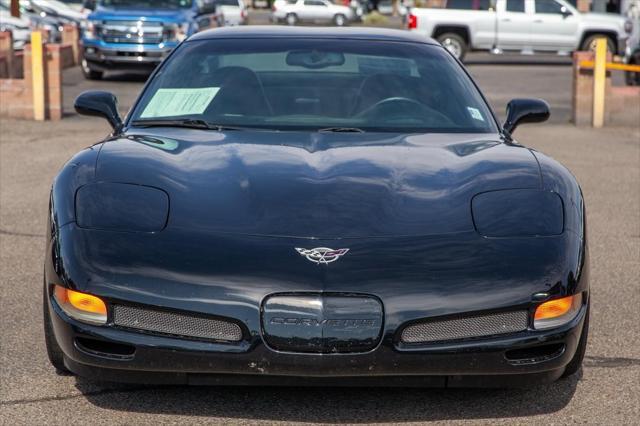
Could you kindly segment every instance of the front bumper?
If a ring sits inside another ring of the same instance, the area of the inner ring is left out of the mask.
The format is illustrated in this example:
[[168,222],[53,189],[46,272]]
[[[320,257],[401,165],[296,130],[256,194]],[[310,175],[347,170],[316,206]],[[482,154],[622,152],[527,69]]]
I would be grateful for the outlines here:
[[134,44],[106,43],[102,41],[88,41],[84,40],[82,45],[83,57],[86,62],[88,67],[97,71],[104,71],[114,69],[129,69],[152,68],[158,65],[178,44],[177,42],[168,42],[157,44]]
[[[94,326],[78,322],[65,315],[54,300],[49,297],[50,311],[55,337],[65,356],[65,365],[76,374],[100,380],[147,383],[195,384],[364,385],[457,387],[455,386],[514,386],[555,381],[559,378],[576,351],[586,313],[586,304],[574,320],[560,328],[544,331],[526,331],[498,337],[441,344],[405,347],[394,341],[393,332],[385,332],[381,342],[374,350],[364,353],[326,354],[290,353],[273,350],[264,343],[260,335],[253,334],[240,342],[233,344],[199,341],[152,335],[104,326]],[[509,351],[532,349],[542,347],[554,348],[553,352],[545,357],[514,359]],[[131,349],[131,353],[117,355],[88,347],[86,342],[104,342],[104,349],[114,345]]]

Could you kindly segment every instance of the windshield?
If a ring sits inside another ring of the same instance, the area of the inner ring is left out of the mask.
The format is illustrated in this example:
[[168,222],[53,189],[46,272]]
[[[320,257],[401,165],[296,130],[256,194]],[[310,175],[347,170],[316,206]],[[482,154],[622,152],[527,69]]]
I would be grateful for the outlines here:
[[190,8],[192,5],[192,0],[101,0],[101,5],[105,7],[121,8],[142,8],[146,9],[151,8],[175,9],[180,8]]
[[168,61],[148,86],[132,115],[133,121],[168,119],[198,120],[217,126],[251,127],[280,130],[306,130],[341,129],[345,131],[485,133],[497,131],[493,117],[478,91],[458,64],[441,47],[418,43],[383,42],[379,41],[292,38],[268,39],[233,39],[201,40],[184,43]]

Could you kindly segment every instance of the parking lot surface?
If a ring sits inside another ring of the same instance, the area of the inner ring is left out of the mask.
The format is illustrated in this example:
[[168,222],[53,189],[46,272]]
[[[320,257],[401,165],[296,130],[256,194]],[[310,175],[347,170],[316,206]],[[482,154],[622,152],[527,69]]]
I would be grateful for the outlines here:
[[533,96],[549,99],[553,115],[550,123],[520,127],[516,134],[519,141],[551,155],[568,166],[581,183],[587,203],[591,262],[592,314],[590,338],[582,374],[549,385],[517,390],[367,389],[331,388],[241,388],[136,386],[99,383],[68,376],[56,376],[45,357],[41,316],[41,286],[48,190],[58,169],[76,151],[101,139],[108,131],[107,123],[99,119],[75,116],[72,112],[73,97],[82,91],[95,88],[113,91],[120,98],[122,111],[127,111],[144,82],[144,77],[114,76],[103,82],[84,82],[78,70],[68,70],[64,76],[66,117],[63,121],[40,123],[2,119],[0,127],[0,424],[119,424],[305,422],[350,423],[419,422],[551,424],[577,423],[606,424],[637,424],[640,417],[640,334],[637,323],[640,300],[640,128],[579,129],[567,124],[570,114],[570,68],[562,60],[545,65],[495,64],[478,57],[468,67],[500,116],[509,98]]

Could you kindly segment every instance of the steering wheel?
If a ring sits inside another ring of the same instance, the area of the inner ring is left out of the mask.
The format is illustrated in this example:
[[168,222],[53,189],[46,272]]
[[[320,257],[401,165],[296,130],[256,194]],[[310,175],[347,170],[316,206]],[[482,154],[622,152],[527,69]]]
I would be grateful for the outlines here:
[[385,122],[391,121],[395,118],[416,118],[423,122],[427,125],[442,126],[443,122],[455,128],[455,124],[450,118],[436,110],[416,100],[405,97],[389,97],[379,101],[354,116],[360,118],[367,117],[375,121],[380,121]]

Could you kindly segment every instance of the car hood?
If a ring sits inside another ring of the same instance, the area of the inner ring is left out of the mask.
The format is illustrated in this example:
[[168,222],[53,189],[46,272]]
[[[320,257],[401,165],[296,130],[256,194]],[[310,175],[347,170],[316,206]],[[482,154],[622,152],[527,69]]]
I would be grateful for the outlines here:
[[405,135],[373,133],[357,134],[330,133],[241,131],[219,132],[168,128],[132,131],[122,137],[104,143],[97,162],[96,179],[102,181],[132,183],[160,188],[169,193],[170,209],[167,227],[236,234],[317,238],[336,238],[433,235],[472,231],[471,200],[476,193],[507,188],[539,188],[541,182],[538,164],[529,149],[503,143],[496,134],[451,134]]

